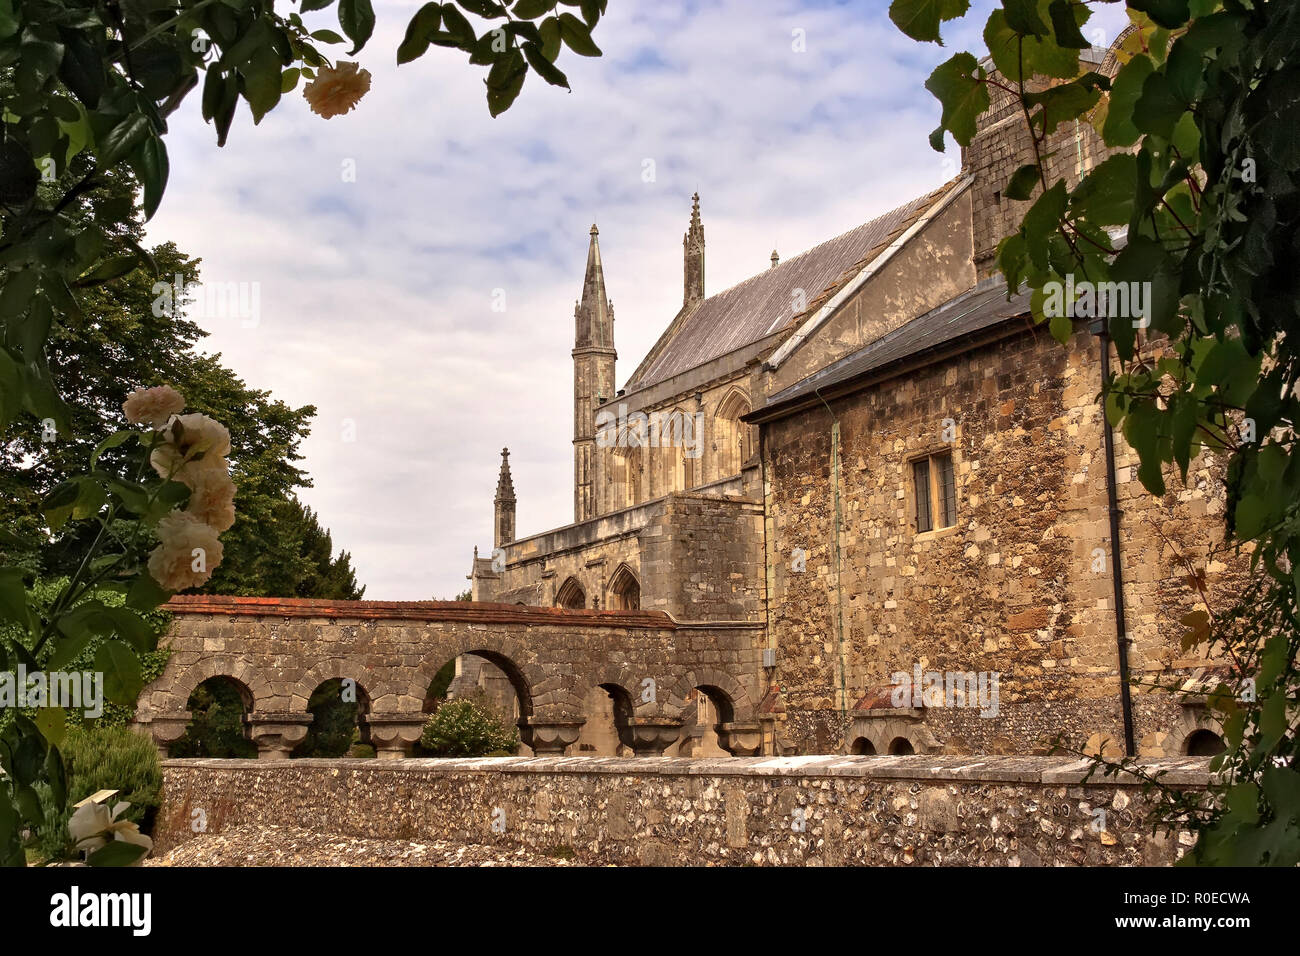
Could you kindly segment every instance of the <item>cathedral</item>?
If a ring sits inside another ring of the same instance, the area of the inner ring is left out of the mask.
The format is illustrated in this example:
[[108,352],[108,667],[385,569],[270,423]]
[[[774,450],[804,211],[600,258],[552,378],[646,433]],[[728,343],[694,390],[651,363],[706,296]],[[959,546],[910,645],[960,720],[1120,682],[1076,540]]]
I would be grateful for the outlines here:
[[[1172,680],[1194,691],[1214,663],[1180,650],[1184,615],[1237,590],[1247,565],[1223,543],[1224,484],[1221,463],[1208,453],[1193,461],[1185,482],[1171,474],[1163,500],[1149,495],[1135,478],[1137,458],[1118,433],[1109,436],[1101,405],[1105,335],[1081,318],[1064,347],[1030,317],[1028,291],[1007,290],[995,265],[996,249],[1029,205],[1001,195],[1012,172],[1033,155],[1022,118],[1009,97],[985,115],[954,179],[817,246],[718,293],[707,292],[705,227],[697,194],[683,239],[683,296],[656,343],[619,387],[614,319],[596,225],[591,230],[573,344],[573,523],[520,536],[507,452],[503,450],[490,556],[476,551],[470,576],[474,601],[608,611],[660,611],[679,622],[758,625],[764,753],[1046,753],[1055,734],[1095,752],[1152,756],[1213,750],[1219,734],[1196,695],[1152,692],[1151,685]],[[1108,152],[1090,126],[1074,123],[1053,133],[1050,175],[1075,186]],[[673,754],[717,753],[709,694],[700,694],[697,726]],[[617,754],[617,736],[592,729],[576,749]],[[1118,67],[1116,47],[1083,51],[1092,68],[1113,76]],[[589,713],[610,718],[614,704],[593,687]],[[1148,338],[1144,354],[1160,354],[1161,341]]]

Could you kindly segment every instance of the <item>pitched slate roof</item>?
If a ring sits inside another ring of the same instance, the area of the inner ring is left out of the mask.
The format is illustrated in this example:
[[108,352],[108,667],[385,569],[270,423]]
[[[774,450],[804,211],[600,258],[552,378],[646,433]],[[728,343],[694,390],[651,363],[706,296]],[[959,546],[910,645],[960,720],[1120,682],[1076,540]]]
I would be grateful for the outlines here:
[[890,365],[940,347],[962,337],[988,329],[1029,312],[1029,291],[1020,292],[1007,302],[1005,281],[998,275],[984,280],[971,289],[903,325],[859,350],[772,396],[744,420],[761,420],[776,416],[783,406],[793,406],[808,397],[884,369]]
[[[839,236],[822,243],[724,291],[706,298],[679,324],[649,364],[625,384],[628,390],[645,387],[686,371],[791,326],[799,316],[810,314],[865,267],[961,180],[955,180],[928,194],[913,200]],[[792,308],[794,290],[804,289],[807,308],[796,315]]]

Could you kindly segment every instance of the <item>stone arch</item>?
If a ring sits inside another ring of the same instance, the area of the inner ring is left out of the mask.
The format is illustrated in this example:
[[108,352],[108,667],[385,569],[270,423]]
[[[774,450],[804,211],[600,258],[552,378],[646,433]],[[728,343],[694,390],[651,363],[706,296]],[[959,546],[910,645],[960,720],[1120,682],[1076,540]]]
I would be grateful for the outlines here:
[[579,582],[572,576],[565,580],[555,595],[555,606],[571,609],[584,609],[587,605],[586,592]]
[[891,755],[912,755],[918,752],[910,738],[900,734],[892,739],[889,743],[887,752]]
[[723,700],[728,714],[727,721],[754,721],[754,708],[748,693],[736,678],[724,671],[708,668],[687,672],[672,685],[673,705],[679,709],[685,708],[690,692],[698,688],[709,694],[716,706],[719,700]]
[[330,658],[319,662],[303,675],[290,694],[290,712],[305,712],[309,698],[319,685],[329,680],[338,679],[352,680],[365,693],[376,713],[397,709],[397,690],[389,685],[381,682],[373,672],[357,663],[344,658]]
[[275,695],[268,681],[249,664],[238,658],[223,655],[195,662],[179,674],[171,683],[170,692],[177,703],[175,710],[184,710],[190,697],[198,686],[205,681],[215,677],[225,677],[243,686],[251,697],[250,712],[274,710]]
[[607,594],[605,608],[613,610],[639,610],[641,606],[641,589],[639,579],[625,562],[620,564],[611,577],[606,590]]
[[532,713],[534,706],[534,689],[546,681],[546,675],[540,668],[524,662],[528,656],[510,640],[477,633],[463,637],[453,644],[444,644],[425,651],[415,677],[403,698],[403,710],[421,711],[425,696],[439,669],[449,660],[468,654],[484,658],[504,672],[518,695],[522,715],[526,717]]
[[1202,727],[1193,731],[1184,738],[1180,747],[1181,753],[1188,756],[1214,756],[1224,751],[1226,745],[1221,735],[1210,729]]
[[715,415],[715,434],[710,441],[710,447],[714,449],[718,463],[716,478],[720,479],[739,474],[744,464],[753,457],[755,446],[754,427],[739,420],[751,411],[751,404],[747,394],[738,387],[733,387],[724,397],[717,407]]
[[849,751],[855,755],[873,755],[877,754],[877,750],[875,746],[869,738],[865,736],[859,736],[853,742]]

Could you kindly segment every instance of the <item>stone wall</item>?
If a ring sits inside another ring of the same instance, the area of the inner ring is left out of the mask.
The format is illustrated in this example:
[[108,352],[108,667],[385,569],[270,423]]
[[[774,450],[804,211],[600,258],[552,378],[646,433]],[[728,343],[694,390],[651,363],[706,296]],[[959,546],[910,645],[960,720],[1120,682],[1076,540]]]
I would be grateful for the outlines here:
[[166,606],[176,617],[165,639],[172,651],[162,675],[142,690],[136,720],[163,749],[182,735],[191,715],[186,709],[191,692],[209,678],[233,680],[248,706],[247,726],[264,759],[285,756],[308,733],[310,696],[325,680],[354,680],[362,714],[362,733],[384,757],[399,757],[410,750],[424,726],[428,687],[440,668],[452,659],[473,654],[490,662],[507,677],[516,697],[522,740],[538,753],[561,753],[575,742],[588,716],[586,698],[598,686],[630,701],[622,734],[635,753],[661,753],[695,722],[697,688],[722,706],[726,725],[719,729],[729,753],[759,753],[758,707],[761,624],[679,626],[664,614],[645,611],[594,612],[455,602],[328,601],[195,595],[176,598]]
[[[835,489],[831,480],[831,413],[819,406],[767,426],[772,636],[778,647],[778,681],[787,711],[786,737],[802,752],[833,752],[864,738],[877,752],[900,736],[917,752],[1044,753],[1049,738],[1060,731],[1080,747],[1122,742],[1115,615],[1111,577],[1097,339],[1080,331],[1064,349],[1042,330],[1011,328],[1002,338],[880,381],[830,403],[841,430],[840,527],[835,531]],[[1163,501],[1150,496],[1134,477],[1136,456],[1117,435],[1116,455],[1130,664],[1142,680],[1191,676],[1208,661],[1181,651],[1182,617],[1199,605],[1200,595],[1188,583],[1188,566],[1203,570],[1213,607],[1228,609],[1240,590],[1246,562],[1223,546],[1222,515],[1225,496],[1221,463],[1206,456],[1193,460],[1186,485],[1171,473]],[[913,672],[918,663],[924,671],[1000,674],[998,715],[988,719],[972,708],[890,708],[877,692],[897,672]],[[1135,693],[1136,735],[1140,755],[1178,754],[1187,735],[1205,724],[1203,711],[1181,706],[1169,695]],[[923,533],[916,531],[912,462],[927,454],[951,454],[956,484],[956,524]],[[807,552],[803,571],[792,560],[797,548]],[[836,540],[842,569],[835,577]]]
[[[1168,865],[1192,842],[1189,834],[1152,834],[1144,822],[1148,806],[1132,778],[1084,781],[1084,762],[1033,758],[822,757],[790,759],[736,758],[711,760],[587,758],[377,761],[357,760],[234,761],[174,760],[164,762],[164,801],[154,836],[160,853],[190,838],[199,819],[211,834],[244,824],[293,826],[325,834],[411,840],[445,839],[573,854],[579,862],[664,865]],[[1173,787],[1203,790],[1208,780],[1205,760],[1155,761]]]

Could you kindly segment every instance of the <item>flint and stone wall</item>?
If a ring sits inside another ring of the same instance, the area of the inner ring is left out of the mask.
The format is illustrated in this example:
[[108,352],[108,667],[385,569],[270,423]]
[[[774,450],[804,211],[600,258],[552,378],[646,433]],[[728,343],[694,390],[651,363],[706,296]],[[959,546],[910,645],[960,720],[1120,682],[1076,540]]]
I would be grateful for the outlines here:
[[[209,834],[248,824],[290,826],[325,834],[418,841],[451,840],[574,854],[580,862],[659,865],[1169,865],[1192,843],[1190,834],[1152,834],[1144,822],[1148,807],[1134,778],[1083,781],[1085,761],[1027,758],[877,757],[674,759],[566,758],[380,761],[355,759],[274,761],[172,760],[164,762],[164,802],[154,834],[160,853],[193,837],[192,820],[203,819]],[[1181,789],[1203,790],[1209,780],[1204,760],[1186,758],[1151,762],[1151,769],[1167,769],[1166,782]]]
[[[944,360],[909,370],[829,403],[840,426],[840,576],[834,579],[835,497],[831,477],[831,416],[820,406],[772,423],[768,437],[770,606],[786,720],[785,736],[801,753],[849,750],[860,736],[881,751],[901,735],[917,752],[1046,754],[1051,736],[1062,732],[1074,745],[1115,750],[1123,741],[1106,491],[1098,339],[1080,330],[1064,349],[1041,329],[1025,329]],[[1136,479],[1137,457],[1117,434],[1116,462],[1131,673],[1143,681],[1192,677],[1210,661],[1181,649],[1182,617],[1201,605],[1188,568],[1197,568],[1215,610],[1230,608],[1241,590],[1248,563],[1223,542],[1223,463],[1205,454],[1192,461],[1186,482],[1169,473],[1163,500],[1150,495]],[[858,706],[897,672],[911,673],[918,662],[926,672],[998,672],[1000,688],[997,717],[985,718],[974,708],[926,708],[907,713]],[[1174,755],[1193,731],[1208,727],[1203,707],[1183,706],[1170,693],[1133,691],[1138,755]],[[951,528],[916,532],[912,461],[925,454],[951,454],[956,483],[956,522]],[[808,553],[802,572],[790,560],[800,547]]]

